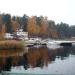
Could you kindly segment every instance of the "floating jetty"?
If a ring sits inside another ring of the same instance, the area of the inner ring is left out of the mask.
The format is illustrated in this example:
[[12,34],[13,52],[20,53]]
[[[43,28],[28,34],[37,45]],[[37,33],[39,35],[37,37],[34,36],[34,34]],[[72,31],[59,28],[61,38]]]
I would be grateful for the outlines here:
[[72,46],[72,43],[66,43],[68,42],[64,43],[60,43],[60,46]]
[[51,46],[51,47],[56,46],[73,46],[71,45],[75,44],[75,41],[71,41],[59,40],[47,40],[49,41],[45,40],[40,40],[42,41],[31,43],[33,42],[29,42],[27,45],[27,47],[31,47],[37,45],[47,45],[48,47]]
[[63,41],[55,41],[61,46],[72,46],[73,43],[75,43],[75,41],[65,41],[61,40]]
[[47,45],[49,44],[50,45],[54,45],[67,46],[72,46],[75,42],[75,41],[66,41],[60,40],[62,41],[52,40],[54,41],[49,41],[48,40]]
[[57,45],[62,46],[72,46],[73,43],[75,43],[75,41],[64,41],[60,40],[62,41],[53,40],[45,41],[41,40],[40,42],[35,42],[33,43],[29,42],[27,43],[26,41],[14,40],[2,40],[4,41],[0,41],[0,49],[18,49],[16,48],[23,49],[25,47],[31,47],[37,45],[41,45],[54,46],[56,45],[57,47]]

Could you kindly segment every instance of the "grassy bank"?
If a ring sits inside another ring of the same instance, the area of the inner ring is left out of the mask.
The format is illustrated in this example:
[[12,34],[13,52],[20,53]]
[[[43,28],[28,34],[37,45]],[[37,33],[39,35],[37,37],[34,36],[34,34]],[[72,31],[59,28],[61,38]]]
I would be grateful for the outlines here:
[[12,40],[4,40],[0,41],[0,49],[13,49],[20,48],[18,49],[22,48],[21,49],[25,46],[24,45],[22,41]]

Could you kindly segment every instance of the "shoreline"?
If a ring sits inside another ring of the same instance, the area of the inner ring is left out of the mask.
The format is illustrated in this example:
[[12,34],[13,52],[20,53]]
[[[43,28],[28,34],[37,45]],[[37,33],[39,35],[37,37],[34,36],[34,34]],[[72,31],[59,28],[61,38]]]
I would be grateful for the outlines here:
[[3,40],[1,41],[0,42],[0,49],[23,49],[23,46],[22,41],[12,40]]

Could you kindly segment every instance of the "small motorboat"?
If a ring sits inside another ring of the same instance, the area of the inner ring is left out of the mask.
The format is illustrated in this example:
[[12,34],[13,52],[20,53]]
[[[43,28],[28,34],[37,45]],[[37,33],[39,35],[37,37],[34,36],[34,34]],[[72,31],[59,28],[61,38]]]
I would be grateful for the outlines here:
[[50,49],[55,49],[63,47],[61,46],[60,45],[58,42],[54,41],[50,41],[48,42],[47,43],[47,47]]

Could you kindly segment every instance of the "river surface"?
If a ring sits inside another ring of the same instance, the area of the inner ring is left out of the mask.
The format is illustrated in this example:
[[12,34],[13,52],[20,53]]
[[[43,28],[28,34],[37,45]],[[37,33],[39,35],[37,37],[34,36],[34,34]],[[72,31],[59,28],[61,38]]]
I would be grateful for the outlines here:
[[56,49],[54,48],[52,49],[51,47],[51,49],[44,45],[40,46],[28,47],[23,50],[18,50],[20,49],[14,50],[15,49],[5,50],[0,50],[0,67],[1,75],[6,75],[4,74],[9,75],[7,74],[12,75],[17,75],[15,74],[22,75],[34,75],[32,74],[37,75],[48,75],[55,74],[53,75],[57,74],[58,75],[58,74],[67,75],[65,74],[69,75],[73,75],[71,74],[75,75],[75,46],[69,47],[69,46],[57,48]]

